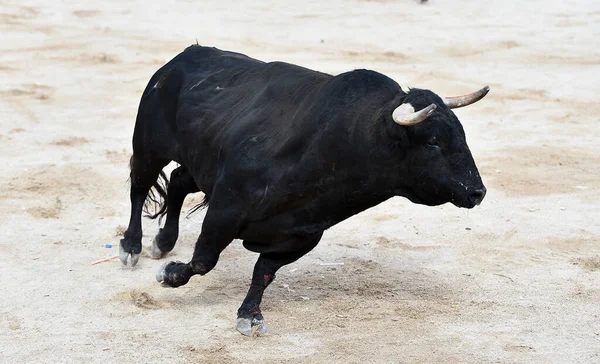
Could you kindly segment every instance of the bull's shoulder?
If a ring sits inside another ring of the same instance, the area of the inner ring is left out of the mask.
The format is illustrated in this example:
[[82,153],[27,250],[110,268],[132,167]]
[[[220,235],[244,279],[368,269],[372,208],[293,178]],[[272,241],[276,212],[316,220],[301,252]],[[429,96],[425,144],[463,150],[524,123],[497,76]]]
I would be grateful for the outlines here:
[[340,74],[336,76],[332,79],[332,87],[341,87],[354,89],[358,91],[362,90],[369,91],[375,90],[376,91],[390,91],[397,92],[400,88],[397,82],[385,75],[375,71],[366,69],[356,69],[351,71]]

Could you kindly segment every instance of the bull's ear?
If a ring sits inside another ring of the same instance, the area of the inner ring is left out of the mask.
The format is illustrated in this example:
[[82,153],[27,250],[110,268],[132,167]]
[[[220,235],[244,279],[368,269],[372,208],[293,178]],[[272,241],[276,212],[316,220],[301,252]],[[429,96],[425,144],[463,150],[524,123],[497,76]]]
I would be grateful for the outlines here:
[[401,85],[400,84],[400,89],[406,96],[410,92],[410,88],[409,86]]
[[423,121],[433,114],[437,107],[435,104],[432,104],[419,111],[415,111],[414,107],[409,103],[403,103],[394,110],[392,114],[392,118],[396,124],[404,126],[409,126],[417,124]]

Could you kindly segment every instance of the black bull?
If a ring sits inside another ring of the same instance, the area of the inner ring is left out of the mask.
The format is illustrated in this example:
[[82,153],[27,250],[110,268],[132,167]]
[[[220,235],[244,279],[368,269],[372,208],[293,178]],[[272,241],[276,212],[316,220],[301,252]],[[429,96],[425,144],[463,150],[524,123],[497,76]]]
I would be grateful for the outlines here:
[[[428,90],[412,89],[406,92],[390,78],[374,71],[356,70],[335,76],[280,62],[265,63],[240,54],[199,46],[191,46],[157,71],[143,92],[133,135],[133,154],[131,158],[131,215],[129,225],[120,244],[121,260],[125,265],[130,254],[132,266],[136,264],[142,247],[141,214],[152,186],[165,201],[157,215],[166,215],[166,222],[154,240],[152,254],[157,259],[173,249],[178,237],[178,221],[184,199],[190,193],[204,191],[208,208],[190,263],[169,262],[157,274],[157,279],[172,287],[185,285],[193,275],[208,273],[217,263],[220,253],[236,238],[243,239],[244,247],[260,254],[255,266],[250,289],[238,312],[238,330],[244,334],[267,331],[259,307],[265,289],[273,280],[278,269],[297,260],[315,247],[326,229],[393,196],[403,196],[418,204],[437,205],[450,202],[460,207],[471,208],[480,203],[485,194],[485,189],[466,142],[462,126],[450,108],[464,106],[485,96],[487,88],[461,98],[445,99]],[[172,172],[168,185],[162,170],[171,160],[181,165]]]

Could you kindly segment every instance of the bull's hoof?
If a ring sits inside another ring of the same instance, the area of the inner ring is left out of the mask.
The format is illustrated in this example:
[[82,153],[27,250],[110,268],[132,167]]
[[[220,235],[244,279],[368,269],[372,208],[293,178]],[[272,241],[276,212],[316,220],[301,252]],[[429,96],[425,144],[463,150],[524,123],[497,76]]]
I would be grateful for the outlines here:
[[260,314],[251,319],[247,318],[238,318],[236,328],[242,335],[252,337],[265,336],[269,333],[264,319],[261,314]]
[[178,287],[186,284],[189,280],[194,274],[189,264],[183,263],[179,261],[164,263],[159,269],[156,274],[156,280],[162,283],[163,286],[170,287]]
[[165,263],[161,265],[155,276],[157,281],[161,283],[163,282],[166,276],[166,274],[165,269],[168,263]]
[[151,254],[152,258],[157,259],[163,258],[167,253],[173,249],[176,243],[178,235],[177,231],[173,232],[172,229],[161,228],[153,240]]
[[164,252],[159,248],[157,243],[158,235],[154,238],[152,245],[151,256],[154,259],[159,259],[163,258],[166,254],[168,252]]
[[128,249],[131,251],[128,251],[123,247],[125,239],[122,239],[119,248],[119,258],[123,265],[127,266],[128,264],[128,258],[131,257],[130,260],[131,267],[134,267],[138,262],[141,252],[141,251],[137,253],[133,252],[133,249]]

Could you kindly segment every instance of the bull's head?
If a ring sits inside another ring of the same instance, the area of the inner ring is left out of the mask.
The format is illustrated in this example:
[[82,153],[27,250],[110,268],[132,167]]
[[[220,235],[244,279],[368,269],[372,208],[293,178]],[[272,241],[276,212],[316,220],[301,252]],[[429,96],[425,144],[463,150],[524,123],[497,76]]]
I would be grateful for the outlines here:
[[486,190],[467,144],[461,123],[451,109],[469,105],[482,99],[490,90],[487,86],[476,92],[461,97],[443,98],[428,90],[414,89],[409,90],[402,102],[392,113],[392,119],[405,130],[403,134],[407,141],[404,155],[406,159],[404,164],[408,169],[403,177],[404,183],[397,193],[408,198],[413,202],[428,205],[437,205],[450,202],[459,207],[471,208],[480,204],[486,194]]

